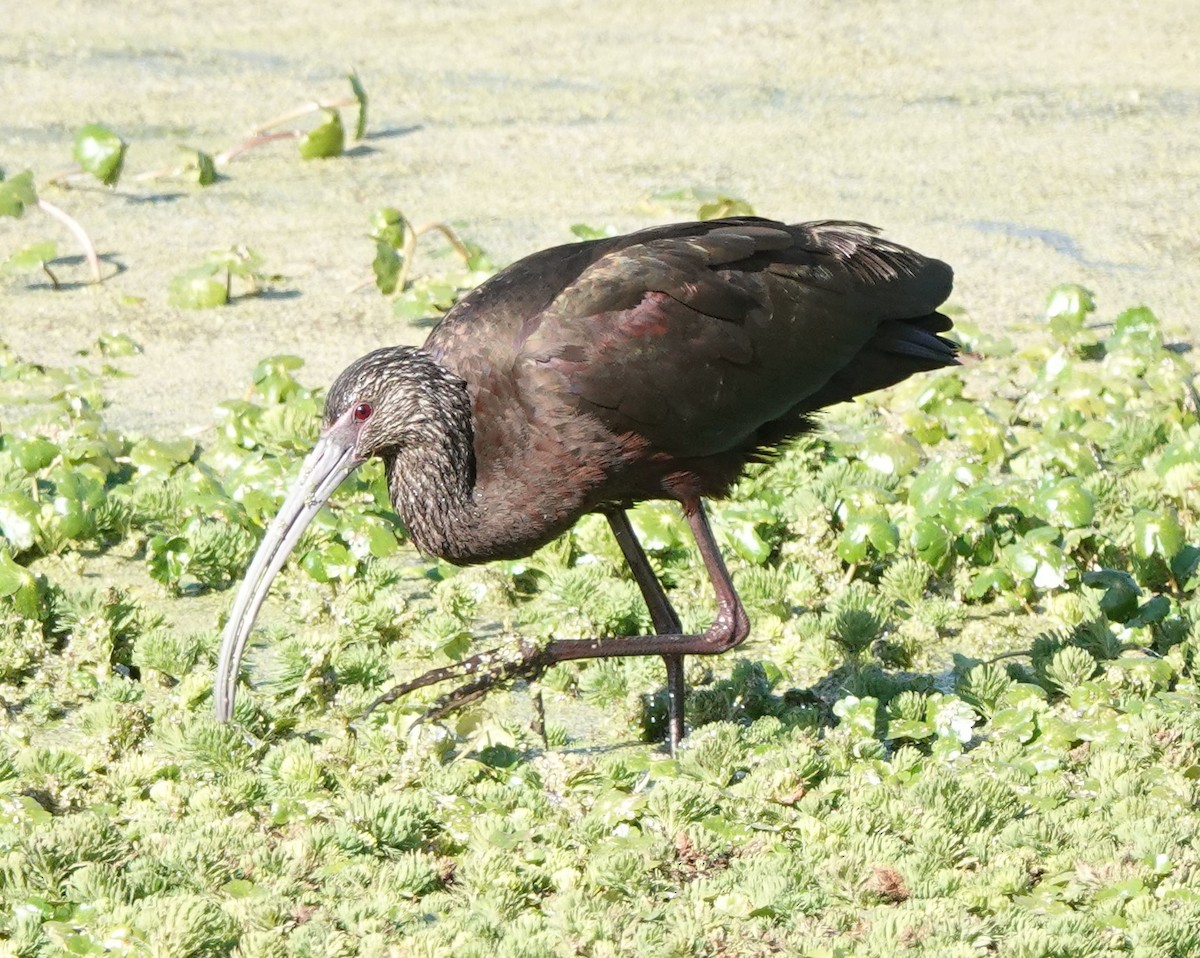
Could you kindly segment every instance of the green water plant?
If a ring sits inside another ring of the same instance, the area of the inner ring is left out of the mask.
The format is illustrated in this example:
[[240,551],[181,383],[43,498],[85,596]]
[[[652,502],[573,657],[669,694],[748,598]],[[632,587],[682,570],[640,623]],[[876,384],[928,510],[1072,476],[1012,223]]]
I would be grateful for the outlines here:
[[[60,207],[40,197],[34,184],[32,171],[26,170],[8,179],[0,169],[0,216],[19,218],[30,208],[36,208],[68,229],[81,247],[88,263],[92,282],[99,283],[102,279],[99,256],[89,235],[76,219]],[[50,267],[58,255],[57,243],[53,241],[38,241],[10,254],[0,267],[4,272],[13,273],[41,270],[46,274],[55,290],[62,287],[57,275]]]
[[[526,560],[458,570],[409,551],[378,467],[359,474],[317,519],[265,611],[270,645],[250,650],[256,683],[244,690],[233,727],[211,718],[212,662],[232,582],[316,435],[323,398],[295,356],[265,358],[242,396],[220,404],[210,432],[167,440],[123,433],[107,423],[103,395],[130,342],[109,335],[74,369],[39,368],[0,348],[0,405],[7,409],[0,453],[0,950],[17,955],[650,955],[1176,956],[1199,952],[1200,647],[1200,415],[1194,402],[1195,360],[1147,309],[1126,310],[1103,324],[1077,288],[1033,326],[999,336],[957,318],[970,363],[831,411],[817,431],[741,481],[713,521],[756,628],[736,657],[689,660],[689,737],[674,761],[650,744],[663,717],[661,664],[648,659],[559,666],[541,680],[550,746],[530,728],[526,691],[496,692],[481,706],[435,722],[413,723],[430,699],[403,700],[363,717],[364,707],[388,684],[508,638],[644,629],[646,615],[602,519],[590,519]],[[673,510],[650,502],[631,516],[688,629],[708,621],[711,599]]]
[[[415,226],[399,209],[384,206],[371,213],[369,238],[375,243],[375,254],[372,264],[375,286],[385,295],[395,295],[395,309],[398,315],[411,320],[427,319],[441,315],[467,291],[480,283],[494,272],[494,266],[480,247],[462,237],[447,223],[437,221]],[[441,235],[462,264],[462,270],[424,276],[411,283],[409,278],[420,237],[435,233]]]
[[168,284],[168,303],[173,306],[188,309],[205,309],[226,305],[233,297],[235,279],[243,285],[242,296],[256,296],[270,276],[263,269],[263,259],[246,245],[238,244],[224,250],[215,250],[208,253],[202,263],[174,276]]
[[[220,167],[229,163],[247,151],[281,140],[297,140],[299,156],[304,159],[322,159],[340,156],[345,152],[347,136],[341,113],[342,108],[354,107],[356,111],[351,136],[352,142],[361,142],[366,135],[368,95],[356,71],[347,74],[352,96],[318,100],[274,117],[257,125],[246,139],[214,157],[214,165]],[[315,114],[319,121],[308,129],[276,129]]]

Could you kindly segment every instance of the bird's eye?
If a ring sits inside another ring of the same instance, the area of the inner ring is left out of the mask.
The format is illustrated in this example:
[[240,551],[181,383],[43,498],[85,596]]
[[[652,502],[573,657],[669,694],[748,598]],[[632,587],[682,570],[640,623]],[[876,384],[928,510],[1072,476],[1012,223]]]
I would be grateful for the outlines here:
[[364,422],[369,419],[373,412],[373,407],[368,403],[360,403],[355,408],[353,412],[353,417],[356,422]]

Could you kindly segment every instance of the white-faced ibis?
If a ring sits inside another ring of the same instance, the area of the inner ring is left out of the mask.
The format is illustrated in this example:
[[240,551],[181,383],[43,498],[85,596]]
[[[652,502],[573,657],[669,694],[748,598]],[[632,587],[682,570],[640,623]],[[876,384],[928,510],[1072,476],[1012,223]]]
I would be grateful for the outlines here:
[[[937,335],[952,325],[937,309],[950,293],[953,272],[946,264],[885,240],[864,223],[824,221],[790,225],[749,216],[655,227],[626,235],[551,248],[520,260],[471,292],[447,314],[422,346],[378,349],[348,366],[328,392],[321,436],[262,542],[234,604],[221,647],[215,692],[217,716],[231,718],[242,651],[271,582],[318,510],[347,475],[373,455],[384,459],[393,504],[419,550],[460,565],[526,556],[593,511],[606,516],[647,604],[656,635],[524,644],[516,655],[486,652],[399,686],[379,701],[453,677],[471,680],[439,703],[443,711],[481,695],[492,685],[569,660],[634,655],[661,655],[666,663],[671,745],[683,736],[683,656],[725,652],[745,640],[750,625],[714,541],[701,500],[724,496],[749,462],[763,459],[811,427],[815,410],[955,362],[955,345]],[[716,593],[718,612],[702,634],[685,634],[634,533],[625,509],[650,498],[679,501]]]

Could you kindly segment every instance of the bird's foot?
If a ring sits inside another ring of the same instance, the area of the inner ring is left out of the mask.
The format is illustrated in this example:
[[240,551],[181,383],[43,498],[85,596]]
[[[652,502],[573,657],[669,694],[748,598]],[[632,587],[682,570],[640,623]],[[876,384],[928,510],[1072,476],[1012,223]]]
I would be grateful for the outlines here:
[[375,699],[363,712],[363,718],[379,706],[393,702],[415,690],[455,679],[470,679],[463,684],[438,698],[421,717],[419,721],[439,719],[458,710],[475,701],[494,689],[503,687],[518,679],[536,679],[553,663],[545,647],[522,639],[515,649],[494,649],[469,657],[453,665],[431,670],[413,679],[395,686]]

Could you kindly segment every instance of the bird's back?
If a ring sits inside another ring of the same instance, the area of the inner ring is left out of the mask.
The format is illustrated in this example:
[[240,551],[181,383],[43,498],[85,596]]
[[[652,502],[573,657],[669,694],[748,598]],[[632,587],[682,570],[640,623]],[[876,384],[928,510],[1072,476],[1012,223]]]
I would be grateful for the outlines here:
[[[425,349],[468,383],[476,409],[476,452],[481,475],[487,477],[489,457],[503,458],[509,481],[523,441],[558,468],[573,455],[602,467],[590,470],[595,501],[722,493],[748,459],[806,429],[809,412],[897,382],[916,372],[954,363],[953,345],[937,336],[951,324],[937,309],[951,291],[952,273],[947,265],[885,240],[864,224],[828,221],[792,225],[744,217],[659,227],[623,236],[548,249],[520,261],[471,292],[430,335]],[[555,442],[563,446],[556,458],[545,451]]]

